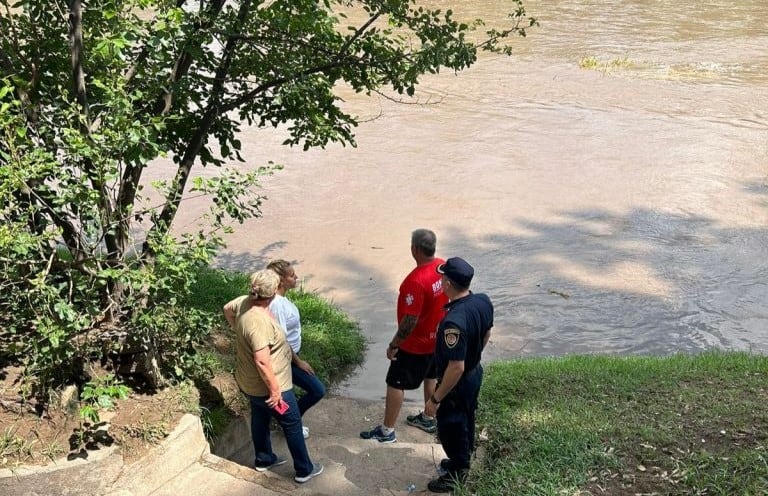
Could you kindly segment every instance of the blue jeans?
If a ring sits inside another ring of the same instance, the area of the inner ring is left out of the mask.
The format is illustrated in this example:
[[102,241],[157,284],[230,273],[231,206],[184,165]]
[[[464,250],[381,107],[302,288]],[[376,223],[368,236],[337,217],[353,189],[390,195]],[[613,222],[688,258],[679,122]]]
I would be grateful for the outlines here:
[[314,467],[308,453],[302,431],[302,423],[295,395],[292,390],[282,392],[282,398],[289,406],[288,410],[282,415],[266,405],[267,396],[257,397],[246,395],[249,400],[251,409],[251,430],[252,440],[255,452],[255,466],[269,466],[277,461],[277,455],[273,452],[269,427],[270,418],[275,417],[283,431],[287,445],[294,463],[294,468],[297,476],[302,477],[310,474]]
[[292,363],[291,365],[293,384],[306,392],[298,401],[298,408],[301,416],[324,397],[326,390],[322,382],[318,379],[316,375],[311,374],[303,370]]

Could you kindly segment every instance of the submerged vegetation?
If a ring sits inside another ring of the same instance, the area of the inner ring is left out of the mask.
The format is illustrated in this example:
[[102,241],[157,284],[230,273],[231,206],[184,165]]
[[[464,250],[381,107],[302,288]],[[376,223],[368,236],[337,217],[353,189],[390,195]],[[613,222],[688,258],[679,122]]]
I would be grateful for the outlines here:
[[581,69],[597,71],[606,74],[615,74],[628,72],[634,77],[649,79],[693,81],[708,81],[720,77],[727,77],[732,73],[741,69],[736,66],[701,62],[684,64],[669,65],[657,62],[633,60],[626,56],[604,60],[595,56],[585,56],[578,60],[578,65]]
[[627,57],[616,58],[606,61],[602,61],[593,56],[588,56],[580,59],[579,62],[579,67],[583,69],[600,71],[606,73],[618,70],[632,69],[638,65]]

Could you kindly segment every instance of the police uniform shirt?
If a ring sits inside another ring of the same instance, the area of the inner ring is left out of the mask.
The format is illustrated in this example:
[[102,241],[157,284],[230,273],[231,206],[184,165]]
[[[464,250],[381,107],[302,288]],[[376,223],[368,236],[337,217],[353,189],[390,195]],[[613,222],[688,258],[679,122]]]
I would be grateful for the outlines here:
[[449,361],[464,361],[464,374],[462,378],[479,364],[485,335],[493,327],[493,306],[487,295],[471,293],[465,297],[452,301],[446,305],[446,315],[439,325],[435,354],[438,377],[442,377]]

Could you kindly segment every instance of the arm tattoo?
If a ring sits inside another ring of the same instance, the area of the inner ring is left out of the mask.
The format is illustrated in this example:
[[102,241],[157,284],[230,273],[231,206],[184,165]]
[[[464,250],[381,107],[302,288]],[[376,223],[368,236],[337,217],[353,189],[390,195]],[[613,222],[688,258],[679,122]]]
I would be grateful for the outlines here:
[[411,333],[415,327],[417,322],[418,318],[417,316],[409,315],[405,315],[400,322],[398,328],[397,332],[396,337],[401,340],[405,340]]

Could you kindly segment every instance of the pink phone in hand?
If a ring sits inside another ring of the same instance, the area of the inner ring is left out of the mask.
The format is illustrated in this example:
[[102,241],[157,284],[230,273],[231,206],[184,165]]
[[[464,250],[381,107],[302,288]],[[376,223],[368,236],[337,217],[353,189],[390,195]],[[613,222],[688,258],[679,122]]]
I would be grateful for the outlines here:
[[281,398],[273,408],[277,413],[282,415],[283,414],[289,409],[289,405],[283,400]]

